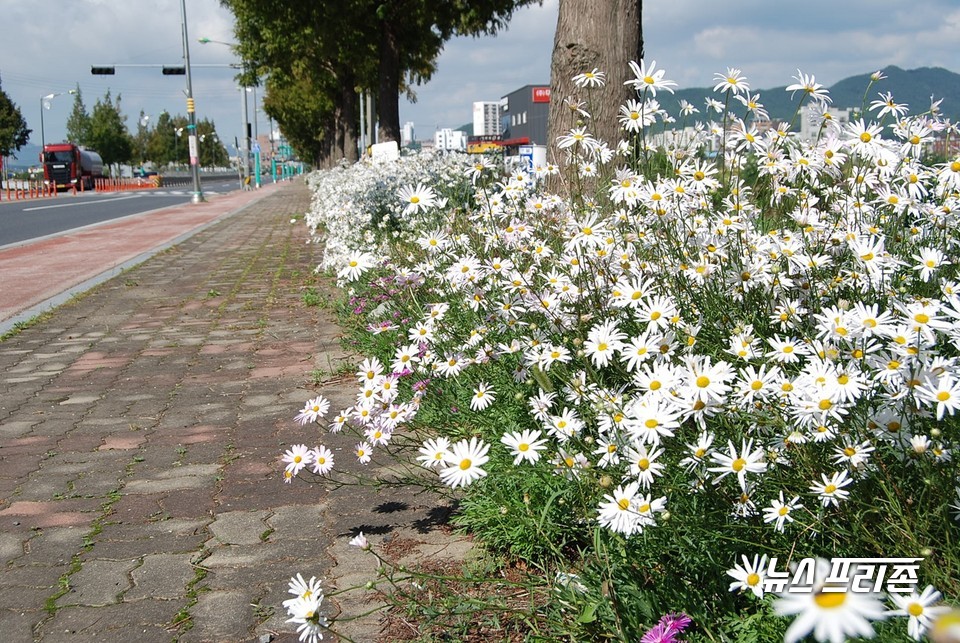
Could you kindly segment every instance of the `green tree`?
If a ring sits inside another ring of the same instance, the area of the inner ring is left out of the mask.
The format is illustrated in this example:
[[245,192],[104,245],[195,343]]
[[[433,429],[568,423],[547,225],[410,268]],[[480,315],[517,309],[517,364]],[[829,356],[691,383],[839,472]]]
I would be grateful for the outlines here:
[[10,156],[24,146],[28,141],[32,130],[27,128],[26,122],[17,106],[2,89],[2,83],[0,83],[0,158]]
[[86,146],[90,146],[91,130],[91,118],[84,103],[81,90],[79,84],[76,85],[72,110],[66,124],[67,139],[77,145]]
[[147,144],[147,156],[159,166],[167,165],[174,166],[184,163],[188,157],[186,127],[188,120],[186,116],[179,115],[175,116],[163,111],[158,117],[156,124],[150,134]]
[[[359,120],[357,91],[374,90],[382,140],[400,140],[399,93],[431,78],[443,43],[455,34],[493,33],[504,26],[515,8],[540,0],[352,0],[339,3],[325,3],[312,0],[288,0],[282,4],[271,0],[220,0],[235,13],[238,53],[248,65],[248,76],[267,77],[267,91],[277,93],[265,102],[267,111],[302,156],[320,158],[335,161],[338,156],[351,160],[356,157],[356,138]],[[309,135],[304,121],[323,120],[323,127],[313,126]],[[304,119],[303,102],[309,102],[308,119]]]
[[93,109],[90,128],[90,146],[98,152],[103,160],[104,164],[109,166],[130,161],[133,157],[133,142],[125,124],[126,118],[122,115],[120,95],[114,101],[108,89],[103,99],[98,99]]
[[230,163],[229,156],[216,130],[214,122],[206,118],[201,120],[197,124],[198,148],[199,154],[199,162],[201,167],[227,167]]

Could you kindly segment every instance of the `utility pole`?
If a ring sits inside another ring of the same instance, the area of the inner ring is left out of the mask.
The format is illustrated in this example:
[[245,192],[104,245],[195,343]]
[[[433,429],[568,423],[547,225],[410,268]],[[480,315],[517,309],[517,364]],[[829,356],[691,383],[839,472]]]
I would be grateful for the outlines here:
[[186,17],[185,0],[181,0],[183,52],[186,70],[188,123],[188,137],[190,162],[194,191],[191,201],[196,204],[205,201],[202,191],[199,173],[199,153],[196,129],[196,122],[195,105],[192,92],[192,81]]

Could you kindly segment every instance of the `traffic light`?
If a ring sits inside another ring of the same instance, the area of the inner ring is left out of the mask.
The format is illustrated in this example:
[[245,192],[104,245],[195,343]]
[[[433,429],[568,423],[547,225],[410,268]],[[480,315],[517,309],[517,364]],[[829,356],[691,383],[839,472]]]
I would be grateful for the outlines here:
[[94,75],[115,75],[115,67],[111,66],[91,66],[91,73]]
[[163,75],[185,75],[186,71],[185,67],[181,66],[175,67],[163,66],[162,71]]

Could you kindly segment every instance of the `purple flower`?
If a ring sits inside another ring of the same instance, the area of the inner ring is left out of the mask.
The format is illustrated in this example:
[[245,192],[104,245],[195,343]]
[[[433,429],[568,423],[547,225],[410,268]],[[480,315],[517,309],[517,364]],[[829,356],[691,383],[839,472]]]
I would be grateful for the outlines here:
[[684,614],[671,614],[663,615],[657,625],[650,629],[641,639],[640,643],[678,643],[682,640],[677,637],[693,622],[691,618]]

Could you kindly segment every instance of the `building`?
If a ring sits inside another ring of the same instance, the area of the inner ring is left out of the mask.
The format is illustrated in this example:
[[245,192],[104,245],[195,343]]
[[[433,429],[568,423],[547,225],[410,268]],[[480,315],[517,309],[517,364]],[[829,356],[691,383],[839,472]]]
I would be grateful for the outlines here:
[[401,134],[401,146],[405,147],[416,141],[415,140],[414,123],[409,121],[403,124]]
[[830,119],[835,125],[843,126],[849,123],[855,110],[851,108],[843,108],[829,107],[825,109],[818,104],[812,103],[800,107],[800,123],[799,138],[804,141],[812,141],[817,138],[821,130],[821,126],[825,119]]
[[436,131],[434,137],[435,149],[439,151],[466,151],[467,145],[467,135],[464,131],[457,129],[444,128]]
[[550,101],[550,87],[546,85],[526,85],[503,97],[500,102],[501,126],[501,133],[506,145],[547,145],[547,129]]
[[479,101],[473,103],[473,130],[472,132],[474,136],[491,136],[501,134],[502,129],[501,126],[500,103],[496,102]]

